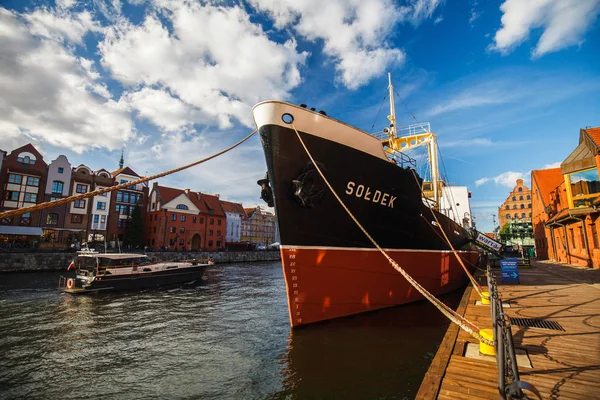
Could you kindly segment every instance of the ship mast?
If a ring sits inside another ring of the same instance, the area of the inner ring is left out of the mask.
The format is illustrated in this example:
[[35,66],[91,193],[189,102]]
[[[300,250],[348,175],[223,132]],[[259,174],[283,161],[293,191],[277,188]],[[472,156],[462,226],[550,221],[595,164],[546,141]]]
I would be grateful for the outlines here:
[[387,117],[390,122],[389,128],[383,130],[387,135],[387,139],[382,139],[382,143],[387,153],[394,154],[401,153],[407,150],[423,145],[427,145],[428,156],[430,161],[432,180],[433,198],[434,208],[439,208],[441,193],[439,193],[440,186],[438,166],[438,157],[437,142],[435,134],[429,130],[429,123],[411,125],[401,131],[408,130],[408,135],[404,136],[398,137],[397,133],[393,87],[391,79],[391,73],[388,72],[388,84],[390,107],[390,115]]

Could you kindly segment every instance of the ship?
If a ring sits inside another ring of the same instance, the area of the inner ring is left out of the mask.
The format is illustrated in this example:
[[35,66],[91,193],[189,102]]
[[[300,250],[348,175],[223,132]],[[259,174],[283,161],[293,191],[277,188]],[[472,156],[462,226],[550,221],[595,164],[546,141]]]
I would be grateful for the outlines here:
[[108,291],[136,290],[178,284],[200,280],[206,268],[214,264],[213,260],[156,261],[151,261],[146,254],[124,253],[101,253],[93,251],[81,251],[75,260],[73,260],[67,269],[75,268],[75,278],[61,276],[59,280],[59,289],[66,293],[73,294],[90,294]]
[[[253,116],[264,151],[267,169],[265,177],[257,182],[261,187],[261,197],[274,209],[280,237],[280,249],[287,296],[291,328],[313,323],[399,305],[423,299],[422,295],[396,270],[367,236],[364,231],[404,270],[431,293],[437,296],[453,291],[466,285],[468,277],[458,258],[462,258],[464,267],[473,270],[478,261],[479,253],[471,244],[469,226],[443,212],[440,204],[451,202],[443,196],[449,192],[439,175],[436,137],[427,124],[416,124],[403,129],[396,127],[392,81],[390,76],[388,85],[390,105],[389,125],[378,134],[370,134],[331,117],[324,111],[276,100],[263,101],[253,107]],[[425,181],[416,173],[416,161],[407,155],[405,150],[424,145],[427,149],[431,166],[431,180]],[[348,211],[338,201],[332,191],[336,193]],[[351,218],[350,212],[364,229]]]

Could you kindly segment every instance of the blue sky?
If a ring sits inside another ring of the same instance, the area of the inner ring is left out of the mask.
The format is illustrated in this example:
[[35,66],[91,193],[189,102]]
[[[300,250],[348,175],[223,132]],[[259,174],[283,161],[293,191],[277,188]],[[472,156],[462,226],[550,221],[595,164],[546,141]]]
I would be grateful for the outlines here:
[[[392,0],[279,0],[213,1],[153,0],[25,1],[3,0],[0,15],[0,149],[9,150],[31,141],[49,162],[64,153],[73,164],[85,163],[93,169],[115,170],[122,150],[127,164],[140,174],[153,174],[199,159],[233,144],[253,130],[251,107],[261,100],[280,99],[326,110],[328,115],[368,131],[381,129],[386,125],[387,100],[377,114],[387,93],[387,71],[391,72],[397,93],[396,106],[399,125],[428,121],[437,133],[447,180],[471,189],[473,211],[479,230],[491,231],[493,216],[519,177],[530,183],[530,171],[558,165],[576,147],[580,128],[600,125],[600,31],[599,26],[600,0],[474,1]],[[265,162],[257,136],[252,141],[214,161],[161,180],[161,184],[213,193],[248,206],[260,204],[257,180],[265,174]]]

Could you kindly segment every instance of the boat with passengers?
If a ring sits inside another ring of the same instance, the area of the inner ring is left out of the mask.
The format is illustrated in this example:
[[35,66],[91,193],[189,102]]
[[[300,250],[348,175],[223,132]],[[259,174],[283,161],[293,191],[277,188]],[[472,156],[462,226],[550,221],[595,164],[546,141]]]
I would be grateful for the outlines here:
[[129,253],[100,253],[93,251],[81,251],[69,267],[75,266],[76,278],[60,276],[59,289],[69,294],[83,294],[103,291],[130,290],[149,288],[189,282],[201,279],[206,268],[214,264],[212,260],[154,261],[150,260],[147,255]]

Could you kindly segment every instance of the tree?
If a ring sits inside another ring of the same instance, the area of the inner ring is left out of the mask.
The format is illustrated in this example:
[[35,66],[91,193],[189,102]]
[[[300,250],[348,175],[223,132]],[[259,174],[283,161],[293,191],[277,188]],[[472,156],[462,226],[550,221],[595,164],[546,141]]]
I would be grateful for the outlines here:
[[138,246],[143,247],[143,236],[144,222],[142,219],[142,215],[140,206],[136,205],[133,210],[130,216],[127,224],[127,228],[123,240],[125,245],[130,245],[133,247]]

